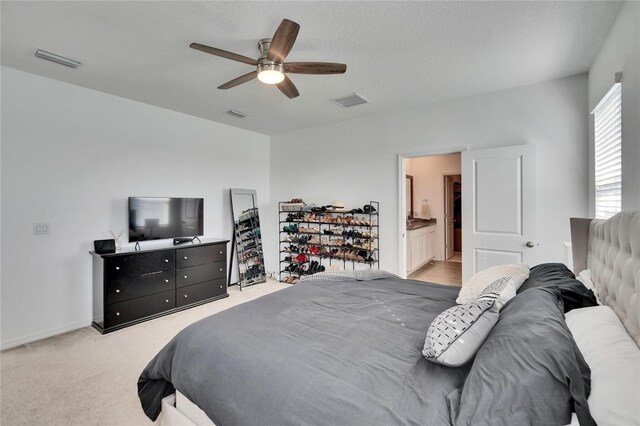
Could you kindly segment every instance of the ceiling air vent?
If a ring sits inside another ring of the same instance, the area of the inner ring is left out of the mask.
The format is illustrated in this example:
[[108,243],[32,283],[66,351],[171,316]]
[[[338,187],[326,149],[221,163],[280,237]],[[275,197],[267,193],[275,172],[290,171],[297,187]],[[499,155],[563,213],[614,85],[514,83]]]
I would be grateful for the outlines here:
[[368,100],[356,93],[354,93],[343,97],[332,99],[330,101],[344,108],[352,107],[358,105],[368,103]]
[[226,114],[233,116],[237,118],[246,118],[248,115],[244,113],[234,110],[230,110],[226,112],[228,113]]
[[36,57],[43,59],[73,68],[77,68],[81,63],[73,59],[67,58],[63,56],[40,49],[37,49],[35,53]]

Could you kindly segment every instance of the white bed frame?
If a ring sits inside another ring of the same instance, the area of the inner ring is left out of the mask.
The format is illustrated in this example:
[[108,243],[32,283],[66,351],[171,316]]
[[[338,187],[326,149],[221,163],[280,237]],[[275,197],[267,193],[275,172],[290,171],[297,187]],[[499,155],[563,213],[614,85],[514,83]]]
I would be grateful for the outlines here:
[[167,426],[216,426],[201,409],[178,391],[176,393],[169,395],[162,400],[161,413],[159,420],[160,425]]
[[[630,335],[640,348],[640,209],[622,212],[608,220],[601,220],[574,218],[570,220],[572,239],[573,263],[574,272],[577,274],[586,269],[591,269],[593,281],[604,304],[610,306],[619,317]],[[181,393],[177,392],[163,399],[160,423],[164,426],[196,426],[215,425],[202,410]]]

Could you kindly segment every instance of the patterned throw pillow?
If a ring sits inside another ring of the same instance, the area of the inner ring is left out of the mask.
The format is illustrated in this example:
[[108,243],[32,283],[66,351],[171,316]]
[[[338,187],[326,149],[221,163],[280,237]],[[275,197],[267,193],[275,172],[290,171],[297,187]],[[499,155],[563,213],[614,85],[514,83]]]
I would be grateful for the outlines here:
[[504,277],[495,281],[486,288],[480,295],[476,301],[489,300],[495,300],[498,310],[502,309],[503,305],[515,296],[517,289],[514,280],[510,277]]
[[430,361],[449,366],[461,366],[472,359],[497,321],[499,314],[499,309],[495,299],[487,299],[453,307],[448,309],[435,318],[428,330],[422,354]]

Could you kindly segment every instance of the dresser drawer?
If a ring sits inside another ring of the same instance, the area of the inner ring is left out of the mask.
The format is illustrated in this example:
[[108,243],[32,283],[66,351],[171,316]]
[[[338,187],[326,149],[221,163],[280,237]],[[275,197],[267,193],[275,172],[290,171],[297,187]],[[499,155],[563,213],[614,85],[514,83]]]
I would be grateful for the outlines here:
[[226,294],[226,278],[222,278],[213,280],[185,287],[177,288],[176,295],[177,299],[176,302],[178,307],[184,306],[221,295]]
[[178,249],[176,253],[177,258],[176,265],[177,268],[181,268],[215,262],[222,261],[226,261],[226,244],[215,244],[217,245],[202,246],[182,249]]
[[175,250],[168,250],[166,251],[160,251],[136,254],[107,257],[105,259],[105,277],[109,280],[119,279],[131,276],[151,273],[156,272],[173,270],[175,267]]
[[226,277],[226,261],[220,261],[222,262],[210,263],[176,270],[176,283],[177,287],[182,287],[218,278]]
[[171,290],[160,293],[111,304],[106,306],[105,319],[105,327],[112,327],[156,314],[176,307],[175,290]]
[[119,280],[113,280],[105,283],[106,289],[106,303],[109,304],[170,290],[175,288],[175,271],[164,271],[155,273],[132,277]]

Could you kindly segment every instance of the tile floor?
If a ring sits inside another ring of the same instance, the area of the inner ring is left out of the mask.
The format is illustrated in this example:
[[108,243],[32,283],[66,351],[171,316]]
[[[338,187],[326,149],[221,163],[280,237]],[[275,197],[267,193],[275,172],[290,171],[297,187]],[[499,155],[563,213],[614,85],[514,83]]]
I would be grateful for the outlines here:
[[446,261],[432,261],[410,274],[407,278],[416,280],[448,285],[457,286],[462,286],[462,265],[461,260],[450,260]]

